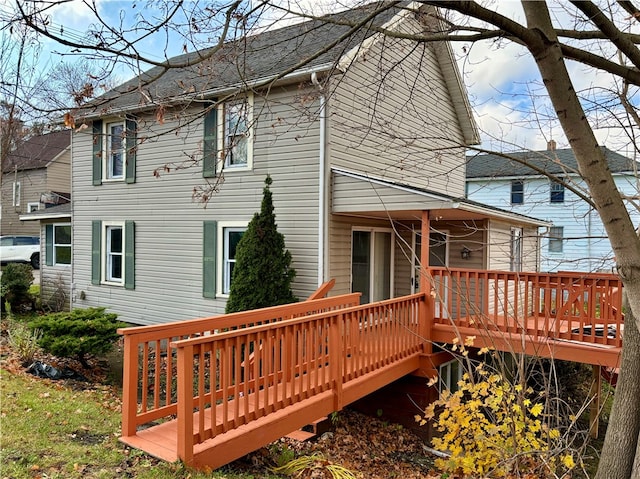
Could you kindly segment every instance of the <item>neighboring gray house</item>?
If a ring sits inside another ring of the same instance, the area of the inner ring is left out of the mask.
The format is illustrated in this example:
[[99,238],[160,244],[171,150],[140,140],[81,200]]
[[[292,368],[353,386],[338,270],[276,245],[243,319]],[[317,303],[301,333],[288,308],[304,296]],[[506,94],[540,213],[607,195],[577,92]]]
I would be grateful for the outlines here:
[[[584,181],[580,175],[572,149],[555,149],[555,142],[550,142],[547,151],[521,151],[507,154],[521,161],[515,161],[496,155],[485,154],[469,156],[467,160],[467,196],[471,199],[522,214],[531,215],[553,223],[543,235],[541,246],[541,270],[546,271],[612,271],[616,264],[611,247],[598,212],[570,189],[574,188],[588,195]],[[640,164],[624,156],[603,147],[616,184],[622,194],[635,198],[638,194],[638,171]],[[628,210],[634,223],[640,226],[640,211],[630,206]],[[542,170],[562,180],[558,183],[541,173]],[[524,165],[523,161],[527,161],[532,167]]]
[[65,130],[31,137],[21,142],[17,148],[8,155],[2,169],[0,230],[2,235],[30,235],[34,236],[39,234],[39,225],[35,222],[25,222],[20,220],[20,216],[46,207],[69,202],[71,189],[71,131]]
[[[75,122],[87,125],[73,132],[73,307],[105,306],[131,324],[153,324],[223,313],[228,295],[235,244],[255,212],[259,210],[264,179],[269,173],[279,231],[283,233],[297,273],[293,291],[303,300],[327,279],[337,280],[332,295],[359,290],[367,302],[411,293],[416,287],[422,223],[431,229],[431,264],[476,268],[536,270],[538,257],[538,228],[546,222],[465,200],[465,147],[478,142],[478,134],[452,53],[447,44],[420,44],[362,29],[354,36],[345,24],[310,21],[230,42],[201,65],[170,71],[143,87],[140,82],[160,72],[156,68],[103,96],[93,111],[77,112]],[[374,24],[411,33],[423,30],[426,16],[417,14],[409,8],[391,8],[376,17]],[[380,4],[372,4],[331,17],[336,20],[360,19]],[[205,206],[200,200],[208,185],[216,189]],[[329,47],[325,53],[297,68],[323,45]],[[169,60],[174,63],[189,59],[187,55]]]

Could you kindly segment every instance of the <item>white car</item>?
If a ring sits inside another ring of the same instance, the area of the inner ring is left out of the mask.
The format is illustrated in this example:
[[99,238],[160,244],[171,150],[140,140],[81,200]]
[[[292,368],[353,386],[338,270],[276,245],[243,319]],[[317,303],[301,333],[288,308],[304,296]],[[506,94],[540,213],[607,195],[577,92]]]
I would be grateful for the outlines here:
[[0,263],[4,264],[10,262],[17,262],[30,263],[34,269],[39,269],[40,265],[40,238],[37,236],[0,236]]

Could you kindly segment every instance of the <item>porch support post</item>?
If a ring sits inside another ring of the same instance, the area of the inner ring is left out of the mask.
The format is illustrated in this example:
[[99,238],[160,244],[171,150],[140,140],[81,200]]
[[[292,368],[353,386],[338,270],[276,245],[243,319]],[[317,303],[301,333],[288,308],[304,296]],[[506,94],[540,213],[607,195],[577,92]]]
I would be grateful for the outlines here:
[[420,291],[425,293],[425,301],[421,302],[420,313],[420,328],[423,339],[423,350],[425,354],[432,354],[431,330],[434,318],[434,303],[431,294],[431,281],[429,269],[429,254],[430,222],[428,210],[422,210],[421,229],[420,273],[419,277]]

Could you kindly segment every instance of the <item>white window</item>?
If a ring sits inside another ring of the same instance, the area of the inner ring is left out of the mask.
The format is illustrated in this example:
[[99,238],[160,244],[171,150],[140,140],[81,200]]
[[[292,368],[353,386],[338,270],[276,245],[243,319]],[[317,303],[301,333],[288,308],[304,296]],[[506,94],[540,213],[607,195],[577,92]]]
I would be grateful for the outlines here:
[[551,227],[549,233],[549,238],[548,251],[551,253],[563,253],[563,227]]
[[249,95],[246,99],[227,102],[219,106],[218,113],[218,150],[221,152],[224,168],[229,170],[244,169],[252,169],[253,117],[253,96]]
[[13,206],[20,206],[21,189],[21,185],[20,182],[13,182],[12,203]]
[[523,228],[511,228],[510,256],[510,270],[516,272],[522,271],[523,255]]
[[125,137],[126,130],[124,121],[116,122],[105,122],[105,139],[104,170],[106,180],[119,180],[124,178],[124,167],[126,158]]
[[103,281],[110,283],[123,284],[124,280],[124,224],[103,223],[104,250],[103,273]]
[[30,213],[34,212],[39,210],[39,203],[35,202],[29,202],[27,206],[27,212]]
[[219,259],[218,264],[221,266],[218,273],[220,289],[219,293],[223,295],[228,295],[230,291],[232,276],[236,261],[237,246],[246,229],[246,224],[228,224],[219,224],[219,238],[223,239],[219,243],[218,253]]
[[460,363],[456,358],[439,366],[438,370],[439,372],[439,379],[438,383],[439,387],[439,393],[442,394],[445,390],[453,393],[458,390],[458,383],[462,378],[462,367]]
[[71,265],[71,224],[53,224],[53,265]]

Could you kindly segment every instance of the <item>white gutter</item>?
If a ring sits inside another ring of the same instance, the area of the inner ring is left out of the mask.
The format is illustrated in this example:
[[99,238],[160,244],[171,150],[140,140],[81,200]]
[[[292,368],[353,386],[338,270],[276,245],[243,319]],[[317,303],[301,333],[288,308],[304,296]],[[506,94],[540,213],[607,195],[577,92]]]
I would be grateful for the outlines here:
[[316,72],[311,73],[311,83],[321,91],[319,99],[320,104],[319,113],[320,127],[319,152],[319,166],[318,229],[318,256],[317,260],[318,264],[317,282],[318,286],[322,285],[325,279],[326,264],[325,266],[326,257],[325,253],[327,228],[326,227],[326,201],[327,197],[326,190],[326,178],[327,174],[326,161],[326,149],[325,145],[326,139],[326,117],[325,104],[326,100],[321,85],[318,80]]

